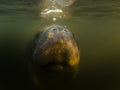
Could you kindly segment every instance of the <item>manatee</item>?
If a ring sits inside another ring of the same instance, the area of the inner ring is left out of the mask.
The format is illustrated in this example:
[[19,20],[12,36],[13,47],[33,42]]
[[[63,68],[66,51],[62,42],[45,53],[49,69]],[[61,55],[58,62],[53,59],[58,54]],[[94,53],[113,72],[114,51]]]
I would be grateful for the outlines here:
[[43,29],[40,33],[37,33],[37,34],[34,38],[31,44],[31,60],[27,61],[29,62],[29,69],[31,77],[34,83],[39,86],[42,83],[48,84],[51,86],[56,84],[56,86],[58,82],[62,80],[69,81],[70,78],[75,76],[78,70],[80,59],[80,52],[78,46],[78,45],[74,36],[71,32],[70,30],[63,26],[57,25],[53,25],[48,27],[47,27]]

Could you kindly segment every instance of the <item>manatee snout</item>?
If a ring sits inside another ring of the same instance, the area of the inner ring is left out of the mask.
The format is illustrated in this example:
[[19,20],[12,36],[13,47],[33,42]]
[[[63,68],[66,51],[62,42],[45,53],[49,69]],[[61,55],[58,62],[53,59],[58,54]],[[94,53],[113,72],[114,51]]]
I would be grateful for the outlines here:
[[50,26],[44,29],[44,30],[37,34],[37,35],[34,39],[32,45],[32,62],[31,60],[33,68],[39,72],[40,69],[45,70],[56,71],[60,71],[71,68],[72,69],[78,66],[79,65],[79,61],[80,59],[78,46],[75,39],[73,35],[66,27],[58,25],[52,25],[54,26]]

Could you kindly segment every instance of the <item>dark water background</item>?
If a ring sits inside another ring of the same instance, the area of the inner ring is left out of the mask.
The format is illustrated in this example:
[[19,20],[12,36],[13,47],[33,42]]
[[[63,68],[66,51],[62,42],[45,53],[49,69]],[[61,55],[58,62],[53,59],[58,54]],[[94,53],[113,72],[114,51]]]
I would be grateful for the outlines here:
[[[64,24],[70,28],[72,32],[74,32],[77,37],[78,35],[81,54],[81,59],[79,76],[77,80],[76,81],[76,85],[70,87],[72,88],[80,90],[120,90],[120,1],[118,0],[78,0],[68,9],[70,9],[72,13],[72,17],[69,19],[67,19],[59,22],[63,25],[65,25]],[[40,9],[41,11],[40,6],[35,5],[39,0],[4,0],[0,0],[0,90],[8,90],[13,89],[17,90],[26,89],[24,90],[32,89],[32,85],[29,84],[29,79],[27,75],[26,62],[25,58],[26,48],[27,47],[29,42],[38,31],[43,27],[52,23],[51,20],[45,20],[39,17]]]

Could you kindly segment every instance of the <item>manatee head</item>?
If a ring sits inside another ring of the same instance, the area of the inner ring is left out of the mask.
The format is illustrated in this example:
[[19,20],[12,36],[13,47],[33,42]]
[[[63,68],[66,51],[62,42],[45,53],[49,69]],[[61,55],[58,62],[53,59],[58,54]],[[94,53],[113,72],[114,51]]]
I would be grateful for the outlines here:
[[30,62],[31,63],[30,66],[32,74],[37,80],[37,81],[41,80],[41,77],[45,79],[46,79],[46,81],[51,79],[56,81],[57,80],[66,79],[67,76],[67,79],[75,74],[78,70],[79,63],[80,59],[78,46],[74,37],[72,33],[66,27],[58,25],[53,25],[46,28],[36,35],[34,39],[33,38],[32,47],[32,58]]

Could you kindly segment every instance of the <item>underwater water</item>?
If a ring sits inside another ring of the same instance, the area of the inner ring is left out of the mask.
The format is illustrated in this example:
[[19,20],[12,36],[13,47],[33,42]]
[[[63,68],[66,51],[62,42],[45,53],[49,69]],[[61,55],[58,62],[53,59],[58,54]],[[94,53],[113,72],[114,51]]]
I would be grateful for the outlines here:
[[37,0],[33,2],[32,0],[21,0],[23,1],[15,0],[7,0],[3,1],[1,0],[0,3],[0,56],[1,54],[0,63],[0,90],[18,89],[29,89],[33,90],[31,85],[28,83],[30,82],[26,72],[27,70],[25,58],[25,54],[29,43],[33,36],[43,28],[50,25],[55,23],[66,26],[77,36],[79,40],[80,54],[80,69],[77,80],[75,85],[71,86],[71,89],[92,90],[119,90],[120,88],[120,32],[120,1],[118,0],[76,0],[76,2],[72,5],[67,8],[69,13],[66,17],[70,17],[65,19],[54,21],[51,19],[45,19],[40,17],[41,8],[41,4],[36,5],[37,1]]

